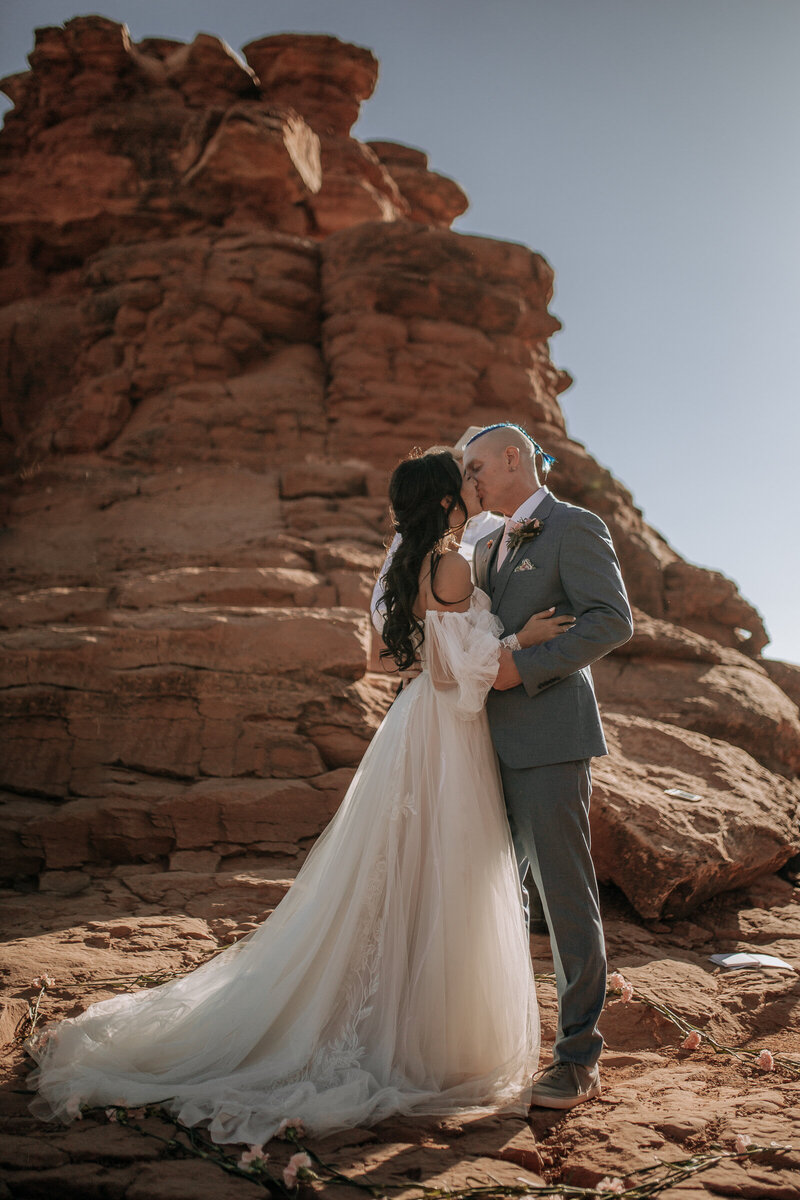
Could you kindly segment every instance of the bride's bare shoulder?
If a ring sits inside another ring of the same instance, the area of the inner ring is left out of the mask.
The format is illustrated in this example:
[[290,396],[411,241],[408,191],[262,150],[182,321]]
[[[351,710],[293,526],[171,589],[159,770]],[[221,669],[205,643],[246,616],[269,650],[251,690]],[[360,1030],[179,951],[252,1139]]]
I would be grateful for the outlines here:
[[442,611],[464,611],[468,605],[473,589],[469,564],[459,552],[453,550],[445,552],[437,562],[433,578],[428,580],[427,608]]

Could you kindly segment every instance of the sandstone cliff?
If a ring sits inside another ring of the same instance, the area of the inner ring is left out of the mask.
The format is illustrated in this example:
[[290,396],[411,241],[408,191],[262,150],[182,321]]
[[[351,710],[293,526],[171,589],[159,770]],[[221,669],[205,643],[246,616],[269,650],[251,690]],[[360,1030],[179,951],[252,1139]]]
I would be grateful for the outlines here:
[[[571,379],[550,360],[552,269],[542,256],[516,244],[453,233],[449,225],[468,203],[459,186],[431,170],[423,152],[391,142],[361,144],[349,132],[378,75],[372,53],[325,36],[269,36],[244,47],[245,62],[208,34],[187,45],[159,38],[133,45],[124,27],[97,16],[38,31],[29,70],[2,82],[14,103],[0,140],[0,350],[4,388],[0,442],[7,588],[0,607],[5,705],[4,876],[59,894],[84,891],[102,878],[125,878],[133,892],[156,887],[208,885],[210,873],[229,883],[256,862],[289,874],[329,818],[389,701],[390,683],[368,672],[367,599],[386,531],[385,490],[389,469],[412,445],[455,440],[467,425],[509,418],[524,423],[560,461],[551,483],[558,495],[599,512],[612,529],[637,617],[637,636],[595,670],[613,754],[595,765],[594,850],[600,879],[617,884],[644,917],[686,913],[709,896],[777,869],[796,848],[800,735],[797,673],[759,658],[767,639],[761,619],[726,577],[688,564],[645,521],[625,488],[568,435],[557,398]],[[665,795],[673,787],[701,797],[693,801]]]

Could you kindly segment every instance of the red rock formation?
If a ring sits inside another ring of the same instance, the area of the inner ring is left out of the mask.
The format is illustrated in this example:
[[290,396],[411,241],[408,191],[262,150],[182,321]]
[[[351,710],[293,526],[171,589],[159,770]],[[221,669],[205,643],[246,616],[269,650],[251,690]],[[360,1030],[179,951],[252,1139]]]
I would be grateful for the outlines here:
[[[95,16],[38,32],[30,69],[2,84],[14,102],[0,141],[0,355],[5,386],[0,444],[8,589],[0,608],[5,696],[5,878],[39,876],[42,891],[80,892],[111,868],[215,871],[255,854],[284,872],[298,861],[331,815],[388,702],[392,685],[368,672],[367,600],[384,536],[386,472],[411,445],[455,440],[467,425],[508,418],[523,422],[559,458],[553,489],[601,514],[612,529],[639,620],[635,638],[596,670],[613,752],[596,770],[595,855],[600,877],[619,885],[642,915],[675,914],[781,865],[796,846],[800,730],[793,668],[760,661],[766,637],[760,617],[724,576],[689,565],[643,520],[629,493],[568,436],[557,398],[571,380],[550,361],[552,268],[523,245],[452,233],[448,225],[467,205],[459,186],[430,170],[423,152],[391,142],[360,143],[349,132],[377,77],[371,52],[324,36],[281,35],[252,42],[243,59],[205,33],[189,46],[159,38],[133,45],[123,25]],[[675,785],[702,797],[690,803],[664,795]]]
[[368,144],[388,170],[409,206],[408,214],[412,219],[427,224],[449,228],[453,220],[467,209],[469,201],[466,195],[455,181],[428,169],[428,157],[424,152],[402,144],[384,141],[373,141]]

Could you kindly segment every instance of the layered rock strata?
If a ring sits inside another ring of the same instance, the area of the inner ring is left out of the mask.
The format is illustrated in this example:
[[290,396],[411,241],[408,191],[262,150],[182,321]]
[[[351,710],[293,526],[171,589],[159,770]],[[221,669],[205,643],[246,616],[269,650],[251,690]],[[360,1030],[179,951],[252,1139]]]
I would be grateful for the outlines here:
[[646,523],[628,491],[568,435],[558,398],[571,381],[550,359],[552,268],[523,245],[454,233],[448,226],[467,204],[459,186],[430,170],[424,152],[392,142],[361,143],[350,131],[378,76],[371,52],[327,37],[288,35],[258,39],[239,56],[205,33],[189,46],[159,38],[133,44],[124,26],[89,16],[38,32],[29,70],[2,83],[14,103],[0,140],[0,352],[4,385],[0,442],[7,586],[0,608],[5,718],[4,879],[58,893],[88,889],[98,872],[133,867],[230,871],[253,855],[272,870],[294,870],[335,808],[391,697],[392,682],[369,672],[368,597],[386,531],[387,472],[412,445],[454,441],[468,425],[510,418],[527,426],[559,459],[551,484],[558,495],[600,513],[612,530],[637,616],[636,637],[595,671],[612,751],[595,769],[594,852],[600,878],[617,884],[645,917],[685,913],[713,894],[777,869],[796,848],[800,744],[797,669],[760,658],[768,639],[760,617],[725,576],[689,565]]

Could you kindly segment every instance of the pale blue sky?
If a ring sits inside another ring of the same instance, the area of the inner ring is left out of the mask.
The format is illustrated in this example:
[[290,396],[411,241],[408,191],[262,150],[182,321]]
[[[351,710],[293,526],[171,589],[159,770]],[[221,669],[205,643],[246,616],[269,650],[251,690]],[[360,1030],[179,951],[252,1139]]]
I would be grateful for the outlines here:
[[[577,379],[562,401],[570,432],[629,487],[646,516],[687,559],[729,574],[761,612],[773,639],[767,654],[799,663],[800,515],[796,475],[799,436],[800,198],[800,0],[380,0],[115,0],[105,0],[98,11],[128,23],[135,40],[152,34],[190,39],[199,29],[218,34],[236,49],[260,35],[292,31],[326,32],[371,47],[382,63],[377,92],[363,107],[356,136],[404,141],[428,150],[433,168],[455,177],[471,197],[471,207],[454,228],[523,242],[545,254],[556,270],[555,310],[565,327],[552,341],[553,358]],[[23,70],[36,25],[60,23],[81,11],[66,0],[4,0],[0,9],[0,74]]]

